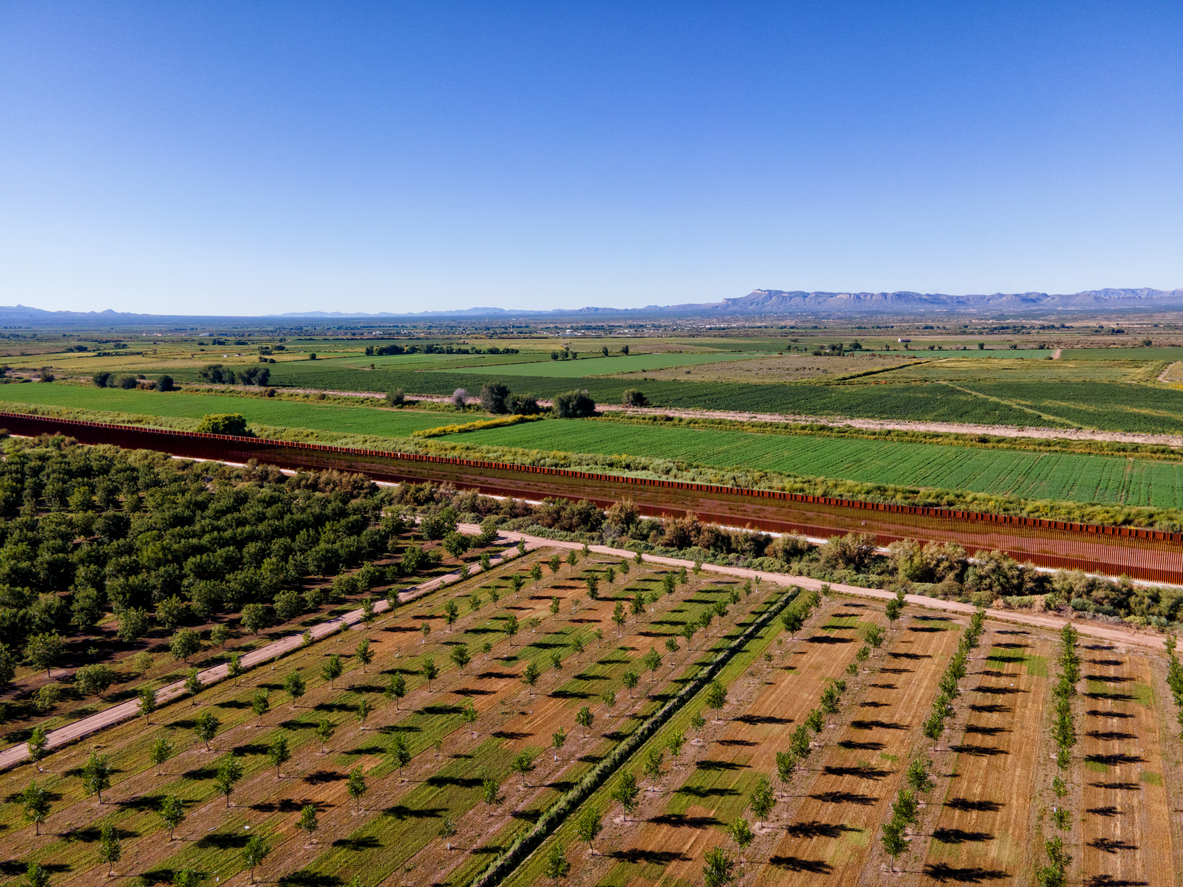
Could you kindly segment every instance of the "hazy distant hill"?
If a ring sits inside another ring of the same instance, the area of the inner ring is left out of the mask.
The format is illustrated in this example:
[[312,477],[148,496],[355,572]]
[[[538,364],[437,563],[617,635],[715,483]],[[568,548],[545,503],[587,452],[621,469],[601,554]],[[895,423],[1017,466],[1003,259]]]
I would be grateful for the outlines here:
[[[254,318],[284,325],[306,320],[425,319],[465,318],[472,319],[548,318],[595,319],[611,320],[676,318],[730,318],[769,316],[813,316],[829,318],[867,315],[922,316],[939,313],[984,314],[1035,314],[1071,311],[1183,310],[1183,288],[1166,291],[1147,288],[1110,288],[1067,294],[1050,294],[1038,292],[983,295],[956,295],[910,292],[812,292],[757,289],[747,295],[712,303],[697,303],[627,309],[599,307],[537,311],[484,307],[450,311],[361,313],[312,311]],[[19,305],[0,308],[0,323],[45,326],[57,324],[103,327],[245,321],[253,318],[218,316],[146,315],[110,311],[94,312],[46,311]]]

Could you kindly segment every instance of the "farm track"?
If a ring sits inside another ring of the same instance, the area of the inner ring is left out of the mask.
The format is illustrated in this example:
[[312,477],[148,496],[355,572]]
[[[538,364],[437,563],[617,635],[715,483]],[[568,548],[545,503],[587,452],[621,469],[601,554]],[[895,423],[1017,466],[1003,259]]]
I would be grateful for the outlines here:
[[[938,814],[922,872],[917,879],[920,884],[980,882],[1027,885],[1036,850],[1032,847],[1030,822],[1041,784],[1039,754],[1043,737],[1043,714],[1048,696],[1048,678],[1032,674],[1023,658],[1029,655],[1048,657],[1055,655],[1049,638],[1019,629],[1002,628],[992,624],[972,662],[984,662],[974,687],[963,694],[957,705],[968,708],[967,722],[951,768],[954,775]],[[1010,659],[1002,668],[992,667],[988,656],[994,648]]]
[[725,525],[825,537],[853,532],[873,534],[881,546],[903,539],[958,543],[971,552],[1000,550],[1021,561],[1052,568],[1067,568],[1183,585],[1183,534],[1078,524],[956,510],[866,502],[555,469],[284,442],[202,435],[3,413],[0,418],[14,434],[62,432],[86,442],[159,450],[181,456],[243,462],[254,459],[283,468],[308,468],[359,471],[377,480],[446,483],[495,495],[532,499],[550,496],[588,500],[604,508],[623,499],[632,499],[644,513],[661,516],[695,514],[702,520]]
[[1169,802],[1163,782],[1161,768],[1149,773],[1144,769],[1161,761],[1157,714],[1151,697],[1150,670],[1144,657],[1123,652],[1106,643],[1082,644],[1083,676],[1088,685],[1080,731],[1080,751],[1084,758],[1081,822],[1080,869],[1086,884],[1142,884],[1158,887],[1176,884],[1170,839]]

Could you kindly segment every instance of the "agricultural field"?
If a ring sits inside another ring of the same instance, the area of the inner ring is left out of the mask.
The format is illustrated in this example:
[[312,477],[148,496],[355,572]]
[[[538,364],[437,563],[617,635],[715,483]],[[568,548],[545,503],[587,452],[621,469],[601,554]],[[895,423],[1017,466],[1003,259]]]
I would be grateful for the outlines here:
[[920,356],[902,355],[898,353],[864,352],[849,352],[841,356],[815,356],[807,354],[790,353],[771,356],[755,355],[750,359],[702,364],[695,367],[645,368],[645,375],[652,380],[776,385],[803,379],[810,379],[827,376],[836,378],[897,367],[904,363],[924,359]]
[[[537,362],[525,362],[495,366],[465,367],[468,372],[511,379],[515,377],[544,375],[556,379],[579,379],[598,376],[644,372],[679,367],[699,367],[726,362],[731,363],[737,361],[737,355],[722,353],[679,353],[667,352],[658,354],[638,354],[603,356],[598,354],[582,355],[576,360],[554,360],[548,365],[539,366]],[[740,360],[749,360],[762,356],[758,353],[747,353]]]
[[[1064,453],[1040,453],[919,443],[754,433],[738,431],[628,424],[609,420],[549,420],[545,422],[471,432],[463,436],[464,443],[541,450],[553,449],[557,441],[565,451],[660,458],[722,468],[734,467],[816,477],[839,478],[878,484],[966,491],[1024,498],[1164,507],[1176,507],[1183,495],[1183,463]],[[562,422],[562,431],[556,432],[553,422]]]
[[142,417],[145,424],[168,425],[172,423],[152,423],[151,418],[194,420],[180,425],[189,428],[203,416],[213,413],[241,413],[251,425],[278,428],[300,428],[352,434],[406,437],[415,431],[448,425],[457,421],[456,414],[384,408],[378,405],[318,404],[305,401],[214,394],[90,388],[80,386],[33,383],[0,386],[0,408],[17,411],[28,405],[107,411]]
[[[569,860],[571,884],[641,886],[704,883],[712,851],[721,852],[735,884],[933,885],[962,883],[1035,884],[1050,862],[1044,844],[1058,837],[1067,856],[1066,883],[1174,885],[1183,850],[1178,828],[1168,819],[1181,787],[1172,774],[1178,760],[1173,715],[1159,703],[1165,683],[1162,656],[1082,637],[1078,645],[1083,667],[1077,700],[1079,740],[1061,770],[1054,761],[1050,661],[1056,656],[1056,635],[1014,624],[985,622],[943,726],[930,735],[928,716],[945,669],[968,625],[964,618],[906,608],[897,622],[886,617],[880,604],[832,596],[791,637],[786,630],[762,640],[764,652],[744,672],[730,675],[726,704],[713,713],[699,697],[638,751],[630,771],[644,789],[632,810],[622,804],[619,779],[591,797],[506,883],[519,887],[541,882],[557,849]],[[885,835],[905,794],[914,800],[902,839],[889,856]],[[810,738],[807,756],[786,772],[782,759],[802,728]],[[590,843],[580,824],[598,815],[603,830]],[[690,719],[702,712],[707,722],[695,730]],[[665,767],[648,766],[660,753]],[[878,631],[880,642],[863,643]]]
[[[360,871],[366,885],[415,883],[466,884],[564,792],[621,743],[778,593],[770,584],[753,590],[734,580],[686,575],[597,555],[571,563],[546,549],[405,604],[371,623],[300,649],[286,658],[161,709],[144,721],[127,724],[4,774],[4,796],[10,799],[34,781],[49,794],[50,812],[44,823],[24,824],[19,802],[0,808],[7,860],[2,873],[15,876],[31,860],[47,867],[55,884],[93,884],[110,869],[145,883],[170,883],[183,868],[224,884],[246,884],[251,877],[243,851],[258,836],[271,852],[254,873],[268,883],[343,884]],[[111,778],[99,793],[88,794],[80,776],[94,750],[109,762]],[[193,729],[206,713],[218,718],[219,729],[207,748]],[[225,792],[216,791],[220,769],[232,755],[242,771]],[[122,851],[120,861],[102,862],[103,830],[109,826]],[[184,816],[169,829],[157,811],[174,795]],[[172,744],[168,759],[153,765],[150,752],[160,739]],[[312,806],[315,831],[296,828]],[[335,677],[324,668],[338,658],[346,667]],[[293,673],[304,678],[299,695],[290,691]]]

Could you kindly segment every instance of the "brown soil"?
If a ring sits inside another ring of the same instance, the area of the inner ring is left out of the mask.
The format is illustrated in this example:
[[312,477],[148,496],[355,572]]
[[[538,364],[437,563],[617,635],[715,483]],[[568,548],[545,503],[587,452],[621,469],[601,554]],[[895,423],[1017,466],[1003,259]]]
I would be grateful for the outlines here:
[[793,884],[859,884],[861,875],[869,874],[868,883],[880,883],[881,872],[863,873],[864,865],[878,848],[878,827],[890,814],[890,804],[897,793],[912,750],[921,737],[920,727],[931,703],[938,679],[957,643],[958,631],[927,631],[932,627],[909,618],[862,700],[850,723],[827,749],[822,768],[763,872],[758,883],[773,885],[792,872]]
[[[616,805],[609,808],[605,820],[605,830],[597,842],[598,853],[589,855],[580,849],[575,874],[579,884],[600,884],[615,865],[624,862],[662,861],[661,880],[698,882],[703,853],[724,841],[720,806],[735,806],[730,782],[717,785],[718,795],[689,806],[683,815],[665,814],[678,791],[705,766],[740,770],[731,780],[745,787],[757,774],[775,776],[775,754],[784,747],[786,737],[815,705],[827,680],[839,677],[857,648],[853,631],[820,632],[816,629],[846,602],[828,601],[818,610],[795,640],[786,639],[780,647],[769,647],[775,659],[772,667],[759,662],[729,688],[729,700],[724,719],[712,721],[692,737],[659,784],[644,793],[640,808],[625,821]],[[752,863],[762,857],[762,844],[770,844],[775,838],[758,838],[745,855]],[[630,885],[648,885],[658,879],[640,876],[630,879]]]
[[938,815],[919,879],[920,884],[959,882],[976,878],[998,884],[1027,884],[1033,865],[1029,821],[1041,784],[1038,778],[1044,708],[1048,695],[1048,678],[1029,674],[1026,662],[1009,662],[999,669],[984,662],[992,646],[1000,646],[1004,652],[1054,657],[1056,651],[1049,638],[1033,632],[995,627],[984,636],[976,660],[981,665],[972,681],[976,684],[956,704],[968,710],[967,723],[948,768],[954,774]]
[[1099,643],[1082,645],[1083,674],[1094,692],[1084,694],[1084,715],[1081,719],[1079,750],[1084,759],[1081,824],[1083,846],[1079,847],[1079,870],[1086,883],[1176,885],[1170,839],[1169,805],[1164,787],[1152,780],[1162,781],[1161,755],[1157,715],[1149,694],[1150,670],[1144,656],[1132,655],[1116,647]]

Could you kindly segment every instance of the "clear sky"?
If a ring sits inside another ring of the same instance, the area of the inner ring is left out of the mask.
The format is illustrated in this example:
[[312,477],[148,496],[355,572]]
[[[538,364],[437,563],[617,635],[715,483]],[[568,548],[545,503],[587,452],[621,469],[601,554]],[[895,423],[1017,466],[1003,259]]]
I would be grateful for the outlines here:
[[950,292],[1074,291],[1109,286],[1183,287],[1183,2],[958,3],[536,2],[46,2],[0,3],[0,303],[55,309],[252,314],[303,310],[410,311],[488,306],[542,308],[714,301],[762,288]]

